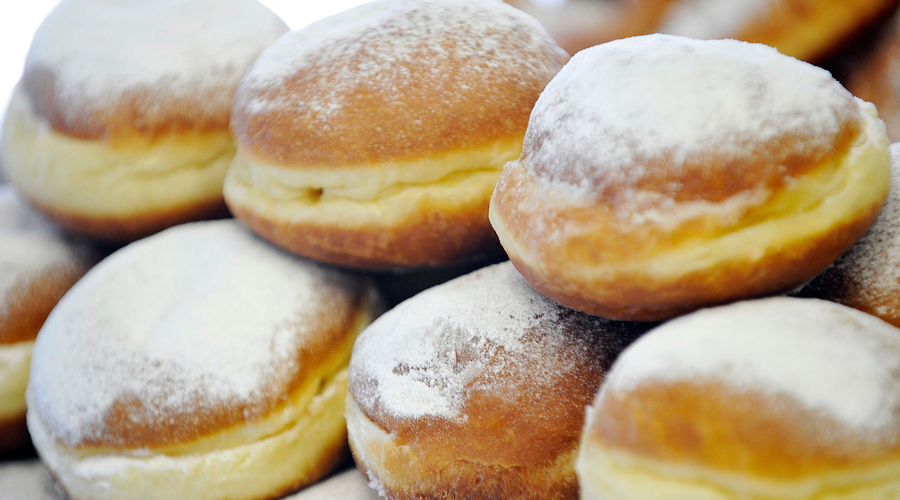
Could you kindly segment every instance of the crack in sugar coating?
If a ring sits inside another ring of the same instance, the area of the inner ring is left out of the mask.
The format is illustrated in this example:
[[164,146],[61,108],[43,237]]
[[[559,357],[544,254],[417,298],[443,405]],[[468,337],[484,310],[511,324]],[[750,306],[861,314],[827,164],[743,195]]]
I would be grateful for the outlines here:
[[288,30],[286,25],[274,14],[255,0],[126,0],[64,0],[50,13],[36,33],[26,60],[23,82],[36,111],[57,130],[78,137],[93,139],[117,135],[134,129],[154,136],[170,130],[219,130],[228,128],[231,101],[240,78],[260,52]]
[[236,96],[233,124],[239,144],[252,155],[278,163],[335,165],[420,156],[505,140],[524,133],[530,110],[541,91],[568,58],[536,20],[498,0],[380,0],[344,12],[287,35],[263,53],[244,78]]
[[859,105],[826,71],[778,54],[773,48],[733,41],[698,41],[661,34],[617,41],[580,52],[548,86],[535,107],[526,137],[522,161],[539,179],[564,188],[577,199],[597,200],[614,208],[618,215],[628,218],[636,212],[675,203],[705,201],[718,202],[743,193],[781,188],[790,177],[801,175],[848,146],[862,129]]

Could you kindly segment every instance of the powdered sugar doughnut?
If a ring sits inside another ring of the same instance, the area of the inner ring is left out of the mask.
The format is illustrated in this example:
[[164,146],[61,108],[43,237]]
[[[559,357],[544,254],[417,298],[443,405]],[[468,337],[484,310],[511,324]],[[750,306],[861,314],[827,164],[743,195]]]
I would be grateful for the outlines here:
[[285,36],[261,55],[242,81],[235,99],[233,124],[239,150],[225,183],[225,199],[236,216],[265,238],[290,251],[325,262],[364,268],[407,268],[469,261],[500,250],[487,218],[489,198],[504,163],[519,155],[529,114],[541,91],[568,58],[537,21],[499,0],[378,0],[341,13]]
[[231,103],[238,81],[259,53],[288,29],[280,19],[255,0],[64,0],[48,15],[34,36],[21,80],[11,100],[3,128],[2,159],[8,177],[42,211],[76,231],[107,239],[131,240],[171,225],[223,211],[222,190],[224,175],[235,149],[229,126]]
[[632,500],[779,498],[787,500],[893,498],[900,489],[900,331],[876,318],[833,303],[810,299],[774,298],[706,310],[666,324],[639,340],[622,354],[610,372],[600,394],[590,409],[578,462],[582,498]]
[[423,292],[396,307],[366,329],[355,346],[351,362],[347,415],[350,443],[358,466],[381,496],[392,499],[425,498],[561,499],[577,498],[577,486],[573,466],[578,437],[584,420],[584,409],[603,380],[606,369],[625,345],[649,327],[634,324],[616,323],[566,309],[536,293],[508,262],[484,269]]
[[892,168],[893,174],[890,194],[875,223],[863,239],[858,242],[849,252],[802,290],[801,295],[834,301],[876,316],[900,328],[900,143],[892,147]]
[[658,34],[611,42],[579,53],[547,87],[532,115],[521,159],[507,164],[492,198],[491,220],[508,255],[530,283],[547,296],[573,308],[618,319],[660,319],[708,305],[790,290],[805,282],[833,262],[867,231],[888,193],[890,177],[888,142],[874,106],[856,99],[823,70],[782,55],[768,47],[734,41],[700,41]]
[[293,258],[261,242],[232,221],[183,225],[119,250],[83,278],[51,313],[35,345],[28,394],[28,426],[42,460],[73,499],[271,499],[325,476],[341,459],[346,446],[343,413],[350,350],[357,333],[374,318],[375,302],[367,282]]
[[63,295],[91,266],[97,259],[95,252],[85,244],[62,235],[49,223],[23,203],[10,186],[2,186],[0,190],[0,451],[12,448],[28,440],[25,425],[25,391],[28,379],[28,371],[34,339],[52,309]]

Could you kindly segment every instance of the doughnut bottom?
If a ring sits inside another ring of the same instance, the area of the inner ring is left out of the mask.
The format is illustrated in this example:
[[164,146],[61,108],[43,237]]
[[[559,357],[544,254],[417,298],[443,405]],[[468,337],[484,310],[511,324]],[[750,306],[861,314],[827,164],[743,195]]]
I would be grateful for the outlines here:
[[262,163],[239,150],[225,181],[225,198],[232,212],[258,234],[293,253],[333,264],[365,268],[382,269],[434,266],[467,261],[502,251],[487,217],[490,198],[504,164],[521,153],[522,139],[518,138],[488,145],[476,150],[455,152],[414,160],[328,168],[283,167]]
[[[190,447],[180,447],[174,452],[150,452],[142,449],[129,452],[109,452],[69,449],[53,441],[39,416],[32,412],[28,412],[28,425],[42,461],[73,500],[170,500],[174,498],[197,500],[260,500],[277,498],[317,481],[332,471],[346,456],[346,429],[343,413],[347,387],[347,368],[325,382],[320,390],[310,398],[309,387],[302,389],[282,412],[290,412],[300,405],[306,409],[303,415],[283,428],[258,440],[224,448],[214,448],[215,439],[196,444],[197,450],[192,451]],[[231,436],[254,432],[253,426],[266,427],[270,422],[257,422],[235,430]],[[277,421],[280,416],[272,414],[264,420]],[[312,389],[318,388],[318,380],[313,380]]]
[[786,481],[724,473],[696,466],[664,463],[635,456],[627,452],[606,450],[598,447],[583,445],[576,468],[579,476],[583,500],[617,499],[621,500],[864,500],[900,498],[900,458],[867,468],[841,471]]
[[222,187],[227,167],[234,155],[235,145],[229,131],[175,134],[155,139],[135,136],[111,141],[81,139],[64,135],[54,130],[36,115],[25,93],[17,89],[12,96],[5,118],[0,154],[5,174],[34,205],[50,217],[73,230],[99,238],[116,241],[130,241],[180,223],[226,213],[222,196]]
[[400,442],[394,434],[388,432],[369,419],[353,400],[351,395],[347,397],[346,412],[349,442],[357,466],[369,481],[370,486],[383,497],[396,500],[433,499],[500,500],[505,499],[527,500],[556,499],[578,499],[578,489],[571,472],[577,450],[564,453],[540,466],[532,467],[507,466],[502,464],[482,463],[453,456],[451,444],[442,453],[440,440],[425,440],[430,450],[423,450],[421,444]]
[[28,378],[33,342],[27,341],[5,345],[0,345],[0,452],[15,449],[25,444],[29,438],[25,424],[25,416],[26,410],[25,395]]

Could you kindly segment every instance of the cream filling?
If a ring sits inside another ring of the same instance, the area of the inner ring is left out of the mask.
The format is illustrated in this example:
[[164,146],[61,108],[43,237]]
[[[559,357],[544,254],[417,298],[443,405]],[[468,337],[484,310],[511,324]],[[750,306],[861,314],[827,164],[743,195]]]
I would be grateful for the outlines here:
[[57,132],[35,114],[25,93],[17,88],[12,95],[6,115],[0,140],[0,157],[8,179],[32,199],[54,209],[86,216],[125,216],[174,208],[220,198],[226,170],[234,155],[235,146],[230,131],[202,134],[179,134],[144,143],[138,140],[120,144],[110,144],[101,140],[88,140],[71,137]]
[[864,500],[900,498],[900,460],[895,460],[876,466],[831,472],[789,481],[781,481],[718,471],[702,467],[645,459],[626,452],[607,450],[583,442],[576,467],[584,500],[614,499],[619,500]]
[[210,500],[226,498],[233,500],[265,498],[282,492],[304,478],[325,473],[320,462],[327,454],[339,446],[345,435],[344,402],[347,392],[347,368],[327,383],[321,392],[308,403],[306,414],[281,431],[256,441],[234,447],[173,455],[161,454],[150,450],[86,455],[61,446],[54,441],[35,412],[28,412],[29,431],[43,461],[74,500],[169,500],[177,498],[196,500]]
[[[809,240],[832,231],[835,226],[850,222],[884,198],[890,185],[890,170],[889,143],[882,123],[873,105],[860,101],[863,106],[865,130],[845,155],[824,165],[769,201],[765,211],[759,211],[754,219],[742,221],[729,231],[709,239],[691,240],[639,260],[595,265],[588,263],[561,263],[564,279],[577,283],[608,282],[623,276],[643,276],[654,282],[673,282],[684,276],[734,262],[752,263],[764,257],[770,249],[788,248],[796,241]],[[534,242],[516,240],[503,220],[492,208],[491,221],[507,253],[520,256],[540,270],[546,267],[530,250]]]
[[25,394],[28,381],[29,369],[33,346],[33,341],[27,341],[14,344],[0,345],[0,422],[22,417],[26,410]]
[[389,227],[401,226],[428,210],[440,209],[449,211],[467,208],[488,201],[505,162],[521,154],[522,139],[495,143],[478,150],[459,152],[434,158],[334,168],[283,168],[253,159],[239,149],[225,182],[225,195],[228,202],[273,219],[292,223],[309,222],[325,225],[354,225],[370,227],[374,224]]

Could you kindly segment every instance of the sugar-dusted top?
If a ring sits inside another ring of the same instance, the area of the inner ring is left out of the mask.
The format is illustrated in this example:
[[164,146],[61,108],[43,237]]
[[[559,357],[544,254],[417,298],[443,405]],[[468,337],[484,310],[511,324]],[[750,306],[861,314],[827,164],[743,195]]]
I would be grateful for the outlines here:
[[900,331],[876,318],[840,305],[812,299],[772,298],[705,310],[670,322],[645,336],[624,352],[611,370],[604,391],[628,391],[648,383],[688,381],[721,383],[735,391],[750,391],[789,398],[812,411],[819,411],[854,430],[869,432],[895,427],[900,413]]
[[500,0],[379,0],[345,11],[289,34],[264,51],[245,76],[236,97],[234,127],[240,144],[258,155],[282,162],[315,163],[363,162],[374,158],[439,152],[497,139],[522,138],[533,102],[568,57],[536,20]]
[[[548,406],[565,382],[581,380],[596,388],[615,356],[641,329],[637,325],[618,323],[566,309],[535,292],[509,262],[489,267],[428,290],[404,302],[377,320],[361,334],[354,349],[350,372],[351,391],[357,403],[371,417],[382,415],[396,419],[418,419],[433,417],[459,422],[468,419],[467,406],[470,394],[476,390],[490,396],[493,406],[535,394],[543,396]],[[522,414],[534,409],[521,407]]]
[[724,38],[733,38],[739,36],[742,29],[756,17],[764,13],[776,3],[772,0],[744,0],[734,1],[712,0],[677,0],[666,14],[658,31],[662,33],[705,39]]
[[306,356],[327,348],[349,335],[365,290],[361,283],[342,273],[289,256],[259,240],[231,220],[181,225],[123,248],[94,268],[64,297],[45,323],[34,349],[29,393],[33,406],[53,438],[67,445],[98,444],[110,447],[169,444],[195,439],[224,427],[264,416],[289,392],[305,369]]
[[582,196],[616,201],[617,209],[625,209],[644,195],[675,199],[719,201],[733,195],[774,187],[791,175],[805,172],[844,147],[861,131],[860,104],[827,71],[778,53],[774,48],[731,40],[702,41],[666,35],[650,35],[611,42],[579,52],[551,82],[536,104],[528,129],[522,161],[542,178],[567,186]]
[[33,280],[47,273],[60,272],[83,272],[93,260],[93,256],[85,244],[64,237],[54,226],[25,204],[10,185],[0,187],[0,319],[4,316],[10,295],[19,290],[25,290],[32,285]]
[[[210,108],[205,115],[226,114],[226,122],[232,96],[240,78],[261,51],[288,30],[287,26],[271,11],[255,0],[62,0],[45,19],[35,34],[25,65],[26,81],[42,79],[45,89],[31,88],[30,95],[40,109],[46,107],[62,115],[58,120],[84,120],[82,115],[120,105],[123,99],[154,99],[168,105],[173,100]],[[178,110],[170,109],[168,115],[177,115]],[[53,96],[42,95],[48,88]]]

